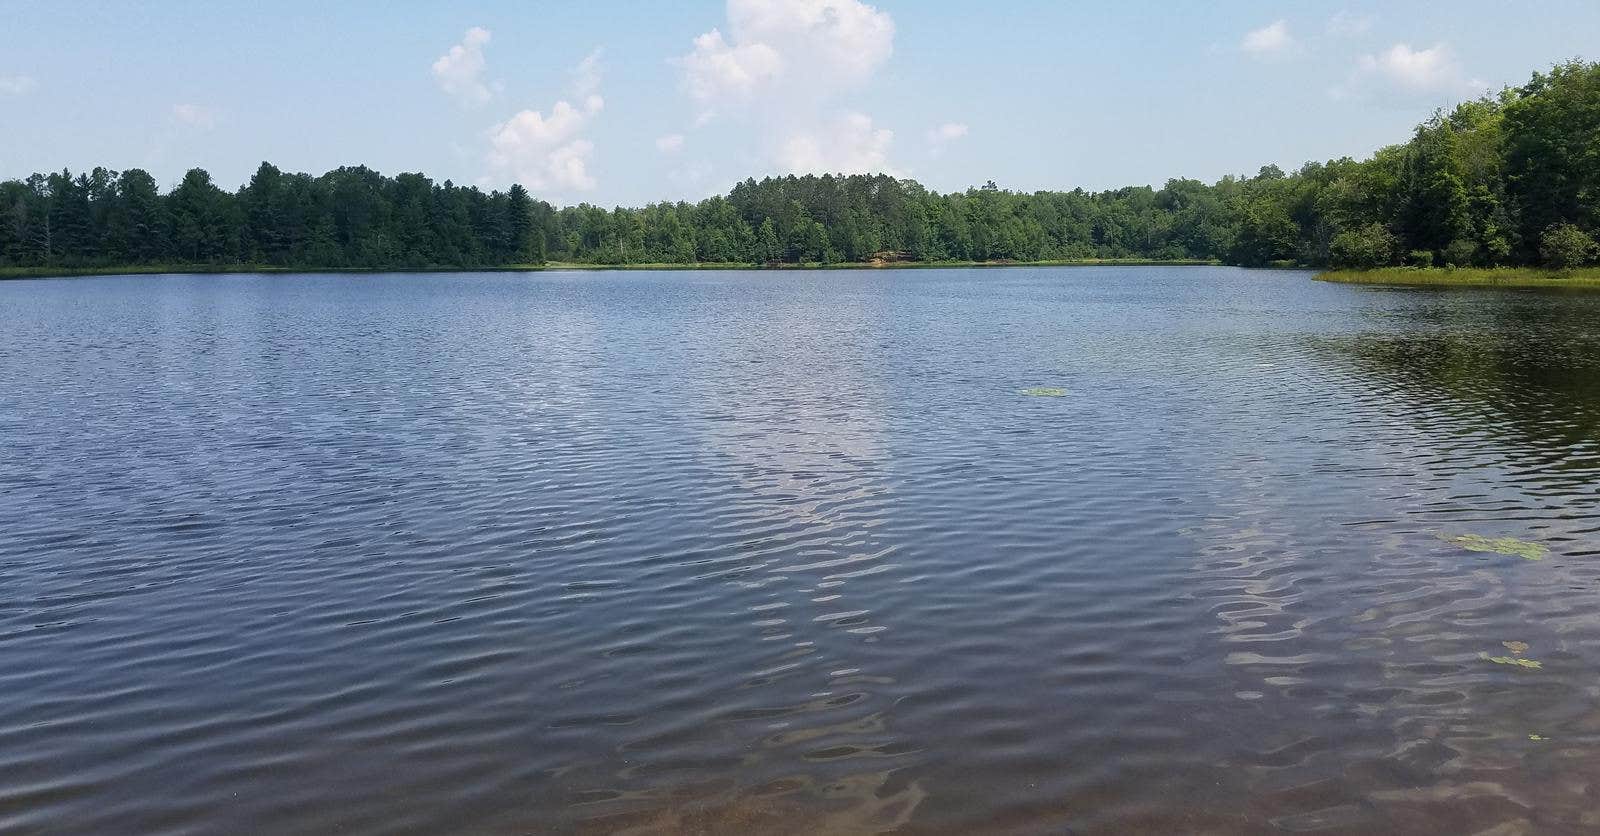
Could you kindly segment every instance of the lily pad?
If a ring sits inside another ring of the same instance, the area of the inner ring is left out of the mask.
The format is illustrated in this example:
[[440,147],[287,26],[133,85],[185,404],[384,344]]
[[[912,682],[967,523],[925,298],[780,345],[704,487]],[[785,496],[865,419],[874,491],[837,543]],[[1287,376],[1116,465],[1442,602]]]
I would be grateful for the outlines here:
[[1021,390],[1021,394],[1034,397],[1063,397],[1068,394],[1067,390],[1061,388],[1047,387],[1034,387]]
[[1542,663],[1536,660],[1518,657],[1508,656],[1498,656],[1492,657],[1485,653],[1481,653],[1481,658],[1496,664],[1522,667],[1522,668],[1535,670],[1542,669]]
[[1450,535],[1441,533],[1436,535],[1439,539],[1470,551],[1485,552],[1521,557],[1528,560],[1537,561],[1544,559],[1548,552],[1547,548],[1541,544],[1509,537],[1491,538],[1476,534]]

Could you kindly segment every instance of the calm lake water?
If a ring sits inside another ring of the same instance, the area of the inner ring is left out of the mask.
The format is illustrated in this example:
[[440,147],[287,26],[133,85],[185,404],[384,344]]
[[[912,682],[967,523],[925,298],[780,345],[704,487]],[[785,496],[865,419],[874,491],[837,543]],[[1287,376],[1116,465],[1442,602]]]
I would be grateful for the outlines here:
[[[1600,295],[1361,288],[1320,284],[1301,272],[1109,268],[862,272],[161,276],[0,283],[0,831],[31,832],[1158,832],[1595,832],[1600,820]],[[1462,548],[1464,534],[1537,543],[1544,559]]]

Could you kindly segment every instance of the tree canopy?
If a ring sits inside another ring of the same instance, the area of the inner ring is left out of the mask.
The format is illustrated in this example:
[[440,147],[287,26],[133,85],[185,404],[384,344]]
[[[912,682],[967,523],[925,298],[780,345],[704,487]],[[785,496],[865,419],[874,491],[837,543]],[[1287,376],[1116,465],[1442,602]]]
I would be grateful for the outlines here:
[[992,184],[945,195],[888,175],[792,176],[741,181],[725,196],[639,208],[555,207],[518,186],[487,192],[406,172],[389,178],[360,165],[316,175],[287,173],[265,162],[238,191],[228,192],[197,167],[163,195],[151,175],[139,169],[41,174],[0,183],[0,266],[259,265],[310,268],[469,268],[555,261],[600,264],[673,263],[844,263],[883,258],[912,261],[1023,261],[1133,258],[1212,260],[1249,266],[1286,264],[1376,267],[1400,263],[1570,266],[1600,257],[1590,242],[1600,236],[1600,64],[1573,61],[1534,75],[1529,84],[1438,112],[1405,143],[1381,149],[1369,159],[1309,163],[1289,174],[1270,164],[1253,176],[1227,177],[1213,184],[1185,179],[1105,191],[1010,192]]

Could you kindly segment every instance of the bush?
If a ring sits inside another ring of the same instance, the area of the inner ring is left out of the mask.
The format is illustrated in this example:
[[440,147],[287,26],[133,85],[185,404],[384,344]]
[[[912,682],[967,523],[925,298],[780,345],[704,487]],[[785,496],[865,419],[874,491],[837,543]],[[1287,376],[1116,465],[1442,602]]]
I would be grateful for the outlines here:
[[1443,252],[1444,263],[1452,267],[1469,267],[1476,261],[1479,248],[1475,242],[1464,238],[1458,238],[1450,243]]
[[1422,268],[1428,268],[1432,267],[1434,260],[1434,253],[1429,250],[1413,250],[1408,254],[1407,263],[1411,266]]
[[1545,265],[1555,269],[1569,269],[1582,266],[1593,260],[1596,250],[1596,244],[1592,237],[1572,224],[1563,223],[1553,225],[1547,229],[1541,238],[1540,247],[1541,256]]
[[1329,254],[1331,265],[1338,268],[1361,269],[1371,269],[1391,264],[1396,246],[1396,237],[1380,224],[1374,223],[1360,228],[1339,233],[1330,241]]

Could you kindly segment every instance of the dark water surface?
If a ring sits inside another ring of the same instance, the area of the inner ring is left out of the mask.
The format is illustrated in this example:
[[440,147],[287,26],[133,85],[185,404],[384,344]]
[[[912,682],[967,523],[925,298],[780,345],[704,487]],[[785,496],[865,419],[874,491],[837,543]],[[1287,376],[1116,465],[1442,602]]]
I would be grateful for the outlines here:
[[[0,282],[0,831],[13,832],[1167,832],[1595,832],[1600,822],[1600,295],[1356,288],[1313,283],[1305,273],[1143,267],[875,272],[180,276]],[[1440,538],[1471,534],[1541,543],[1545,560],[1467,549]],[[1065,397],[1025,397],[1027,387],[1061,387]]]

